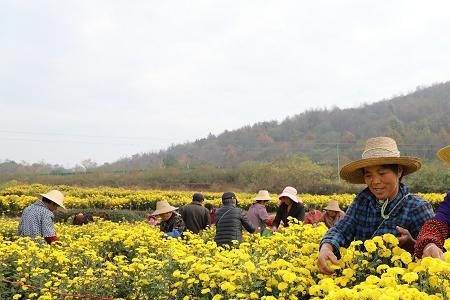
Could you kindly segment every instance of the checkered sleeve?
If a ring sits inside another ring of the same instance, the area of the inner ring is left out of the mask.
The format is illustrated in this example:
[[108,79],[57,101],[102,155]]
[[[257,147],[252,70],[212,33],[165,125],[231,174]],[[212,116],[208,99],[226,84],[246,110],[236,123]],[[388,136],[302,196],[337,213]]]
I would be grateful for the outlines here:
[[53,219],[51,215],[49,214],[44,214],[42,218],[42,224],[41,228],[42,232],[42,237],[49,237],[56,236],[56,231],[53,224]]
[[355,230],[357,222],[356,217],[357,214],[360,209],[359,206],[359,202],[355,199],[348,209],[344,217],[337,222],[334,227],[330,228],[323,238],[320,244],[328,243],[333,245],[334,251],[338,256],[340,247],[346,247],[350,244],[353,239],[355,235]]
[[434,212],[432,208],[431,204],[423,200],[422,200],[418,206],[412,210],[410,214],[409,214],[411,222],[410,221],[411,226],[409,227],[410,229],[411,236],[415,239],[416,239],[422,226],[428,221],[432,219],[434,216]]

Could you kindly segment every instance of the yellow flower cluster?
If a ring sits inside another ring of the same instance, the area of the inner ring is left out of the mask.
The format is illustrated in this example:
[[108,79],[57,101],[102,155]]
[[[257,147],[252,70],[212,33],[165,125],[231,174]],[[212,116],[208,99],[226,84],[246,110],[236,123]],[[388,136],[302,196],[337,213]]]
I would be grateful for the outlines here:
[[[148,210],[154,209],[157,201],[164,200],[175,206],[181,206],[191,202],[193,192],[189,191],[134,190],[128,190],[120,188],[101,187],[93,189],[72,187],[68,186],[49,186],[38,184],[31,185],[19,185],[6,188],[0,191],[0,214],[15,215],[19,214],[25,207],[36,201],[36,194],[41,193],[45,193],[53,189],[61,190],[65,195],[65,204],[67,208],[80,209],[88,208]],[[353,200],[355,196],[354,194],[315,195],[307,194],[300,194],[300,197],[304,203],[312,203],[321,208],[325,207],[330,200],[337,200],[341,208],[345,210]],[[238,202],[241,207],[248,208],[254,201],[255,194],[241,193],[237,193]],[[210,203],[217,207],[221,205],[221,197],[222,193],[205,192],[206,203]],[[444,194],[422,194],[418,194],[435,206],[443,200]],[[277,206],[277,195],[272,195],[273,201],[268,202],[268,211],[275,211]]]
[[[56,227],[61,245],[47,245],[42,239],[32,240],[16,236],[17,220],[0,218],[0,299],[63,299],[65,294],[98,296],[123,299],[284,299],[447,299],[450,295],[450,255],[446,254],[447,262],[431,259],[416,260],[408,253],[399,248],[397,238],[389,234],[363,242],[355,241],[347,249],[341,248],[340,265],[334,266],[335,276],[325,276],[318,273],[317,260],[319,243],[327,228],[322,224],[315,228],[309,225],[295,224],[268,237],[246,234],[243,242],[238,249],[225,250],[217,247],[213,240],[215,228],[211,227],[197,235],[186,233],[183,239],[166,238],[158,229],[143,222],[133,223],[115,223],[100,220],[81,226],[57,224]],[[450,251],[450,240],[446,240],[446,248]],[[64,299],[76,299],[69,296]]]

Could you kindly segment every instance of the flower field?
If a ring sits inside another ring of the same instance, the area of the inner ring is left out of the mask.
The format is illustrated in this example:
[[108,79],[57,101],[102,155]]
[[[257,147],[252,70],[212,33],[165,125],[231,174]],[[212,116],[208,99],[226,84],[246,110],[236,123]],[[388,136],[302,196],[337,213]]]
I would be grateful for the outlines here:
[[[238,249],[226,250],[217,247],[214,241],[214,226],[198,235],[187,233],[183,239],[165,238],[158,229],[143,222],[130,223],[126,222],[117,223],[101,220],[81,226],[75,226],[63,223],[56,224],[59,244],[48,245],[42,240],[33,240],[17,237],[18,218],[2,217],[0,221],[0,299],[267,299],[448,299],[450,295],[450,252],[444,254],[448,262],[427,258],[419,261],[397,246],[398,240],[392,235],[387,235],[364,242],[356,241],[347,249],[341,249],[340,265],[335,267],[335,276],[319,275],[316,263],[320,241],[327,229],[323,224],[315,228],[310,225],[295,224],[268,237],[245,234],[244,241]],[[191,201],[189,192],[134,191],[108,188],[86,189],[34,185],[13,187],[1,191],[2,209],[18,209],[24,207],[35,200],[34,193],[47,191],[52,188],[59,188],[66,193],[68,206],[87,205],[84,201],[115,207],[121,203],[128,205],[145,205],[154,200],[155,195],[171,197],[169,201],[177,206]],[[345,208],[343,200],[350,196],[336,195],[332,196],[309,197],[320,205],[327,202],[326,197],[337,197]],[[241,203],[251,203],[252,194],[237,194]],[[208,200],[218,204],[220,194],[208,194]],[[444,246],[450,251],[450,238]],[[12,198],[21,201],[12,205]],[[302,195],[305,202],[308,195]]]
[[[65,204],[67,208],[78,209],[88,208],[111,209],[154,210],[157,201],[164,200],[175,206],[181,206],[191,202],[193,192],[189,191],[171,191],[149,190],[130,190],[118,188],[102,187],[93,189],[72,187],[68,186],[49,186],[38,184],[31,185],[19,185],[6,188],[0,190],[0,214],[17,215],[21,213],[24,208],[35,201],[37,193],[45,193],[53,189],[57,189],[61,191],[65,194]],[[299,194],[304,203],[314,203],[319,208],[325,207],[329,200],[338,200],[341,208],[345,210],[356,196],[352,194],[326,195]],[[253,202],[252,198],[257,194],[236,193],[240,207],[247,209]],[[436,208],[443,199],[445,194],[432,193],[426,194],[417,193],[435,206]],[[217,207],[221,205],[221,193],[204,192],[206,203],[210,203]],[[269,211],[275,211],[277,203],[277,194],[271,194],[274,201],[270,201],[267,207]]]
[[[342,249],[342,258],[334,276],[329,277],[318,274],[316,264],[318,242],[327,229],[322,225],[316,228],[297,224],[273,236],[246,235],[239,249],[225,250],[217,248],[213,241],[214,227],[198,236],[187,234],[186,239],[163,238],[159,230],[143,222],[133,224],[99,221],[78,227],[59,223],[57,228],[61,245],[48,246],[42,240],[34,241],[16,236],[18,221],[0,218],[0,299],[74,299],[78,297],[97,296],[91,299],[305,299],[313,298],[338,299],[441,299],[450,294],[450,256],[446,253],[447,263],[432,259],[414,261],[410,254],[396,247],[397,239],[389,234],[363,243],[356,241],[347,249]],[[445,246],[450,249],[450,239]]]

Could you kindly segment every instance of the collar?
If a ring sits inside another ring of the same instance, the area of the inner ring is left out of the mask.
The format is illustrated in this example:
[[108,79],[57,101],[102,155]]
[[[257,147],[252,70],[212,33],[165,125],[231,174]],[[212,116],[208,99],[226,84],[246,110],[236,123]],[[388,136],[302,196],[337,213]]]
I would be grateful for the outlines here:
[[46,209],[52,213],[53,213],[42,200],[41,200],[34,202],[34,204],[33,205],[45,208]]
[[[380,209],[383,203],[379,204],[379,202],[373,194],[368,187],[362,191],[359,195],[359,197],[368,199],[369,204],[372,208],[377,210]],[[395,206],[395,205],[399,200],[403,198],[403,196],[408,194],[409,190],[407,186],[402,183],[400,183],[399,190],[398,194],[396,195],[394,199],[390,200],[389,201],[386,208],[388,212],[390,208]]]

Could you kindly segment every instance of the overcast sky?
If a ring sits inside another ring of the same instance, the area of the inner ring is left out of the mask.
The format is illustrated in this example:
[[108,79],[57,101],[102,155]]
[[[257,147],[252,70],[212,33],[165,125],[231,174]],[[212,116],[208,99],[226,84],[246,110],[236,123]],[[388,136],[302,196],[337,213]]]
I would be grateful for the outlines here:
[[42,1],[0,0],[0,161],[7,159],[31,162],[45,161],[70,167],[89,157],[100,163],[142,152],[156,151],[175,143],[190,141],[257,122],[283,119],[312,108],[355,107],[410,92],[420,85],[427,85],[450,80],[450,1],[229,1],[114,1],[110,0],[100,1]]

